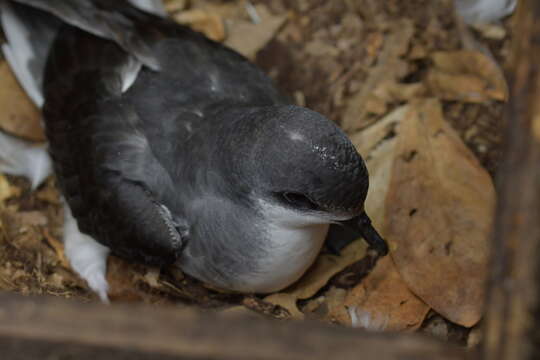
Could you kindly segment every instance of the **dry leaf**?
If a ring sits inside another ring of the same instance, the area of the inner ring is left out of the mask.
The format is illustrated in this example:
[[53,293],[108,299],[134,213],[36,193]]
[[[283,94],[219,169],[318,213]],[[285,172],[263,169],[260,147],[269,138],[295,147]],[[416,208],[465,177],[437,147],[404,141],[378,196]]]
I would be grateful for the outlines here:
[[0,109],[3,109],[0,113],[0,129],[17,136],[34,141],[44,141],[45,137],[41,123],[41,116],[37,107],[33,104],[19,84],[6,62],[0,60]]
[[418,329],[431,308],[412,293],[399,275],[391,258],[385,257],[379,261],[374,270],[358,285],[347,294],[343,305],[348,311],[349,317],[345,324],[372,330],[403,331],[410,331]]
[[328,310],[326,315],[328,319],[333,322],[337,322],[343,324],[347,324],[347,322],[350,318],[347,311],[346,307],[344,305],[345,299],[347,295],[347,291],[344,289],[333,287],[325,294],[325,300],[324,304]]
[[383,47],[377,60],[377,65],[369,71],[369,76],[358,93],[349,100],[343,117],[342,126],[345,130],[349,131],[357,129],[362,127],[366,121],[365,117],[369,114],[369,109],[366,109],[366,104],[373,95],[374,90],[383,83],[388,82],[395,82],[406,74],[409,65],[401,58],[407,51],[414,32],[414,26],[411,20],[403,20],[395,24],[395,29],[400,29],[390,33],[386,38]]
[[386,201],[386,219],[385,234],[394,245],[392,256],[399,272],[411,290],[419,297],[438,312],[453,322],[466,326],[473,326],[481,317],[484,295],[484,285],[488,255],[488,240],[495,201],[495,194],[491,178],[449,125],[444,121],[440,103],[436,100],[426,100],[412,105],[406,119],[401,123],[389,191]]
[[409,110],[409,106],[401,106],[393,111],[373,125],[356,134],[351,136],[351,140],[360,154],[362,154],[366,162],[370,178],[369,190],[365,204],[366,211],[369,215],[375,227],[384,235],[385,201],[389,186],[396,142],[399,135],[399,127],[402,120],[406,115]]
[[225,27],[223,21],[219,15],[199,9],[192,9],[194,10],[183,11],[173,16],[176,21],[182,24],[188,25],[195,30],[201,32],[211,39],[220,42],[225,39]]
[[504,26],[500,24],[479,24],[472,26],[479,32],[480,32],[483,37],[488,39],[501,41],[507,36],[507,32]]
[[183,10],[187,8],[188,6],[188,0],[165,0],[164,2],[164,6],[167,13],[173,14]]
[[6,177],[0,174],[0,206],[3,206],[4,201],[10,198],[15,197],[20,195],[21,191],[21,189],[15,186],[10,184],[6,178]]
[[368,34],[365,40],[365,45],[366,52],[369,58],[371,58],[375,59],[379,53],[380,50],[384,42],[384,35],[380,32],[374,32],[369,34]]
[[426,88],[424,84],[420,83],[414,83],[406,84],[398,83],[394,81],[388,81],[380,84],[373,92],[379,99],[383,100],[387,103],[397,102],[401,102],[413,99],[414,98],[423,97],[426,93]]
[[259,23],[255,24],[251,22],[243,20],[239,20],[234,22],[228,26],[228,34],[226,44],[248,58],[254,58],[259,50],[260,50],[273,38],[275,34],[283,25],[287,19],[286,15],[272,15],[264,5],[257,5],[255,8],[260,19]]
[[47,228],[43,229],[43,235],[44,237],[48,243],[53,249],[62,266],[68,269],[70,269],[71,268],[68,260],[65,254],[65,251],[63,242],[59,241],[59,240],[52,236]]
[[387,102],[383,99],[373,93],[370,94],[370,95],[366,97],[364,104],[364,111],[368,114],[378,115],[382,115],[386,113],[387,111]]
[[306,44],[305,49],[306,53],[312,56],[330,56],[334,57],[339,55],[340,52],[338,48],[331,44],[319,39],[315,39]]
[[432,55],[432,59],[434,63],[434,67],[428,74],[426,81],[427,85],[436,97],[447,100],[455,100],[476,103],[480,103],[492,100],[505,101],[508,97],[508,88],[503,73],[495,61],[488,56],[480,52],[471,50],[461,50],[459,51],[437,52]]
[[[372,330],[390,330],[394,331],[413,330],[420,326],[430,308],[410,291],[397,271],[391,258],[387,257],[380,260],[370,274],[359,284],[349,292],[342,302],[331,307],[330,317],[343,324],[366,328]],[[357,149],[364,155],[370,176],[370,187],[366,204],[366,211],[370,216],[376,228],[380,229],[384,237],[385,202],[392,175],[392,168],[396,145],[400,134],[401,123],[410,110],[410,106],[403,106],[394,110],[384,118],[351,138]],[[394,247],[390,241],[390,248]]]

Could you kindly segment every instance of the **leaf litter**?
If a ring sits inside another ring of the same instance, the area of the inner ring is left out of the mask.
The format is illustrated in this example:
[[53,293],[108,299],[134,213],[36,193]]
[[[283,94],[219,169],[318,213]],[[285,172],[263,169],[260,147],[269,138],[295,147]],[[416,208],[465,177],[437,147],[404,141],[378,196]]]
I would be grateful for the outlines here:
[[[480,321],[491,214],[495,198],[491,177],[496,169],[500,144],[500,121],[502,105],[508,96],[505,79],[500,69],[505,65],[508,43],[507,26],[481,30],[476,41],[493,54],[464,44],[458,24],[451,16],[451,1],[428,2],[417,0],[407,2],[367,0],[357,2],[281,1],[240,1],[168,0],[165,5],[173,17],[252,58],[287,92],[303,103],[335,120],[347,131],[356,147],[364,155],[370,174],[371,184],[366,207],[376,226],[390,243],[391,255],[381,260],[371,272],[366,272],[365,258],[366,245],[361,241],[354,241],[338,256],[323,252],[314,265],[298,283],[283,291],[263,297],[218,292],[176,271],[144,267],[111,257],[108,274],[112,300],[201,307],[233,312],[249,310],[275,319],[310,318],[379,331],[423,331],[446,334],[443,325],[433,325],[433,313],[450,327],[455,323],[470,327]],[[46,294],[94,301],[95,297],[69,267],[62,248],[62,210],[54,177],[32,194],[25,179],[0,176],[0,289],[29,294]],[[0,129],[26,139],[37,141],[43,140],[39,114],[18,86],[4,61],[0,61],[0,104],[5,111],[0,118]]]

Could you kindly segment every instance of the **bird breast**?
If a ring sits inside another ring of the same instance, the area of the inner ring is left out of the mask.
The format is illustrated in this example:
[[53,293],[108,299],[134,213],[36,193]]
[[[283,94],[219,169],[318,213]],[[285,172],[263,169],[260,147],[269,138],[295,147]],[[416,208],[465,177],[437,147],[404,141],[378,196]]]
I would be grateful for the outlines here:
[[298,280],[314,262],[322,247],[328,231],[329,225],[328,220],[308,215],[299,214],[295,211],[275,206],[262,205],[265,220],[264,243],[265,254],[258,262],[258,271],[244,276],[242,281],[247,290],[260,293],[267,293],[283,289]]

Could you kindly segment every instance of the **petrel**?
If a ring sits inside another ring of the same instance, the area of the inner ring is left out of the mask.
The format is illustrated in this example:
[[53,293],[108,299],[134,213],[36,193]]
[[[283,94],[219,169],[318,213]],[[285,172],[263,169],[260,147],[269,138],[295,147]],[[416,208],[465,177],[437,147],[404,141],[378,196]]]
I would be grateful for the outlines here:
[[288,97],[282,95],[262,71],[236,52],[166,17],[159,1],[59,0],[18,0],[2,2],[1,19],[7,42],[3,47],[4,54],[23,86],[36,104],[41,107],[49,149],[26,148],[14,139],[3,136],[0,148],[11,149],[12,159],[2,164],[1,171],[30,175],[34,186],[38,185],[52,165],[65,202],[64,242],[66,254],[73,268],[103,300],[107,300],[106,257],[111,253],[130,260],[158,266],[176,266],[192,276],[216,287],[243,292],[266,293],[280,290],[299,279],[321,251],[330,223],[353,227],[381,255],[388,253],[387,245],[372,226],[364,207],[368,186],[368,173],[361,157],[345,134],[331,121],[319,113],[292,104]]

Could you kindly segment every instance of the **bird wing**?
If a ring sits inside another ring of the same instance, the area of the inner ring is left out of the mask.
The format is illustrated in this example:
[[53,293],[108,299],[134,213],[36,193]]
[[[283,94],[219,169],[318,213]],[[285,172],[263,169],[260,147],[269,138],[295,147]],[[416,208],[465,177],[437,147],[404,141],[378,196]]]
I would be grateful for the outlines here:
[[175,190],[168,173],[154,155],[140,126],[140,118],[129,103],[123,100],[122,95],[126,72],[137,61],[115,44],[70,26],[60,29],[48,61],[44,84],[45,103],[43,109],[51,154],[60,186],[81,230],[97,239],[118,255],[151,264],[162,265],[174,262],[181,252],[183,241],[181,234],[186,232],[185,220],[171,213],[162,200],[169,193]]
[[75,1],[55,0],[12,0],[19,3],[51,13],[66,23],[84,30],[94,35],[114,41],[127,51],[135,56],[146,65],[155,70],[159,68],[159,64],[153,54],[152,49],[148,46],[154,38],[162,35],[156,32],[147,31],[147,24],[168,23],[167,19],[137,9],[123,0],[118,1],[102,0],[79,0]]
[[[16,0],[22,6],[33,6],[43,12],[53,14],[67,23],[58,30],[50,49],[43,79],[44,114],[50,149],[59,183],[80,229],[124,257],[149,263],[164,264],[173,262],[181,251],[188,224],[179,204],[182,200],[183,187],[187,187],[175,164],[177,155],[186,148],[175,146],[171,149],[170,144],[186,142],[187,133],[202,123],[208,124],[221,118],[213,115],[218,107],[266,105],[285,101],[265,75],[242,56],[185,27],[163,18],[139,10],[122,1],[116,2],[101,0],[60,1]],[[216,145],[207,141],[199,148],[214,151]],[[191,156],[195,151],[188,154],[183,153],[184,158]]]

